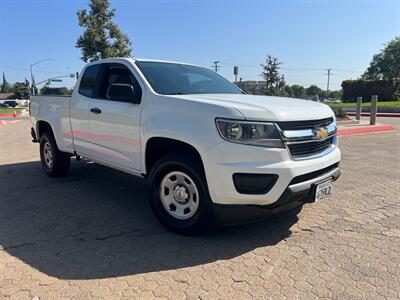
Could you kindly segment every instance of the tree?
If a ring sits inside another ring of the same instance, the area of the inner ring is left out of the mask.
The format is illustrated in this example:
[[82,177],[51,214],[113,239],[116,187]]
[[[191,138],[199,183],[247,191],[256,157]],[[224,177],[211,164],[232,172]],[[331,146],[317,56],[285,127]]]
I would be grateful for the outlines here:
[[299,85],[292,85],[291,87],[292,93],[292,97],[301,98],[305,98],[306,94],[306,91],[304,87]]
[[393,79],[400,76],[400,36],[390,41],[381,51],[380,53],[374,55],[369,67],[362,76],[363,79],[375,80],[384,79]]
[[268,55],[265,64],[261,64],[263,70],[261,76],[265,81],[263,88],[263,92],[267,95],[282,95],[285,84],[284,75],[279,74],[280,65],[283,63],[279,61],[277,57],[273,57],[270,55]]
[[40,93],[43,95],[72,95],[72,90],[67,88],[68,87],[58,87],[52,88],[46,85],[44,87],[40,89]]
[[291,87],[292,86],[286,85],[284,87],[285,96],[288,97],[294,97],[293,91]]
[[0,92],[3,93],[9,93],[11,90],[10,86],[5,77],[4,71],[3,73],[3,80]]
[[29,83],[28,84],[25,82],[17,82],[15,83],[14,84],[14,95],[16,99],[29,99],[30,94]]
[[342,90],[338,90],[334,91],[329,91],[328,95],[328,99],[329,98],[341,99],[342,95]]
[[77,39],[76,47],[81,49],[82,55],[82,60],[86,62],[90,62],[109,57],[127,57],[131,56],[132,49],[130,48],[131,42],[127,35],[124,34],[112,20],[115,15],[115,9],[110,9],[109,0],[90,0],[90,10],[79,10],[77,14],[79,21],[79,25],[85,29],[84,33]]
[[307,97],[308,96],[321,96],[322,93],[322,89],[320,88],[316,85],[313,85],[309,86],[309,87],[305,89]]

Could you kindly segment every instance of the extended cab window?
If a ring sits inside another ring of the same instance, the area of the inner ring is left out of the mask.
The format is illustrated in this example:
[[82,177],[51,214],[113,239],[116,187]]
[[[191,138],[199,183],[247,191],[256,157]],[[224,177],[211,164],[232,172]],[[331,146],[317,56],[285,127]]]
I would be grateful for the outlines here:
[[90,97],[95,97],[95,93],[96,83],[97,76],[100,69],[100,64],[95,64],[97,65],[93,65],[86,68],[82,77],[79,88],[79,93],[85,96]]
[[136,79],[132,73],[125,65],[121,64],[104,64],[103,67],[99,89],[99,98],[106,99],[107,91],[110,85],[115,84],[125,84],[132,85],[134,90],[135,98],[135,103],[139,103],[142,96],[142,91],[140,86]]

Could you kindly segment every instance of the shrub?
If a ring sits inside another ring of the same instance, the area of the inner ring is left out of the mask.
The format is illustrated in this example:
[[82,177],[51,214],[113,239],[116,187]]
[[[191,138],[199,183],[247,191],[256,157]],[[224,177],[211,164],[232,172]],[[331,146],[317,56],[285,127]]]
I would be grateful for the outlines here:
[[393,93],[392,100],[395,101],[400,101],[400,77],[398,77],[394,80],[394,84],[395,92]]
[[363,102],[370,101],[372,95],[378,95],[379,101],[397,101],[400,97],[400,79],[380,80],[370,80],[361,79],[357,80],[347,80],[342,82],[343,95],[342,98],[345,102],[356,102],[356,98],[360,96],[363,97]]
[[69,89],[65,87],[52,87],[44,86],[40,91],[41,94],[44,95],[72,95],[72,90]]
[[333,112],[334,111],[336,117],[339,118],[344,119],[342,118],[347,118],[347,113],[344,109],[340,108],[333,108]]

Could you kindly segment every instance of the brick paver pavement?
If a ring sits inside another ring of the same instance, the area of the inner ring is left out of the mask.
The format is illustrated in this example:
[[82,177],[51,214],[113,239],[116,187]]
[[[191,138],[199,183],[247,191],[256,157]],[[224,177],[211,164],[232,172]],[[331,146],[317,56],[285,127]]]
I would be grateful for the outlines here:
[[141,180],[101,166],[83,161],[74,163],[69,177],[62,179],[50,179],[43,174],[38,159],[37,145],[30,143],[28,121],[3,125],[0,132],[0,299],[92,299],[135,298],[150,299],[156,297],[174,299],[311,299],[324,298],[347,299],[394,299],[400,297],[400,141],[398,133],[340,138],[343,153],[342,176],[335,185],[335,194],[331,198],[305,206],[297,217],[288,215],[278,216],[257,224],[221,229],[202,237],[183,237],[168,232],[155,220],[146,201],[147,191]]

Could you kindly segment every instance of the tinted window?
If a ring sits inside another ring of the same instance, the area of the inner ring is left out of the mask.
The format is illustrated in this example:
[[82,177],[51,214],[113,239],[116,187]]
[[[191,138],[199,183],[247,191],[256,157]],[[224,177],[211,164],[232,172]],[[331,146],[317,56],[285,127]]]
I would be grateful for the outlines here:
[[104,64],[101,79],[99,93],[99,98],[107,99],[106,98],[107,91],[110,85],[115,84],[128,84],[133,86],[136,100],[136,103],[139,103],[141,98],[142,94],[141,88],[136,79],[129,69],[125,66],[121,64]]
[[150,84],[157,93],[166,95],[179,94],[196,94],[217,93],[240,94],[242,93],[240,89],[216,73],[208,69],[189,65],[171,63],[151,62],[136,62],[136,64],[142,72]]
[[100,68],[100,64],[95,64],[97,65],[90,66],[86,68],[82,77],[79,88],[79,93],[85,96],[90,97],[94,97],[95,95],[96,80],[98,72]]

